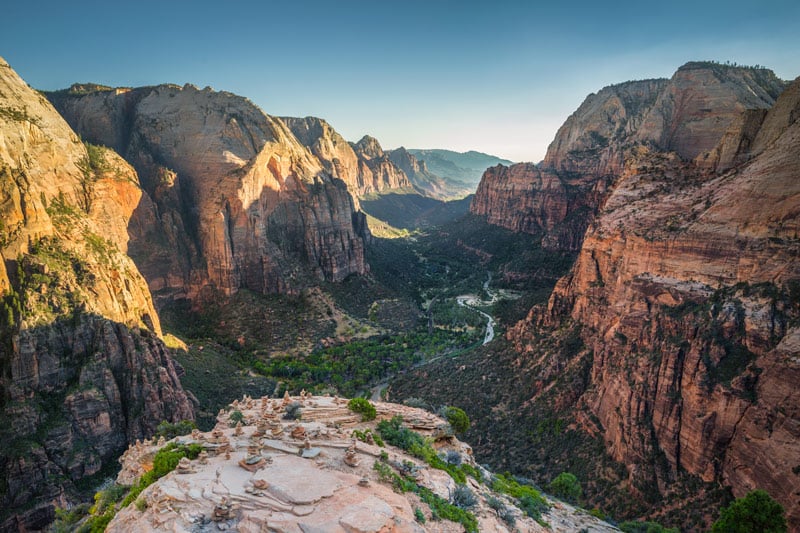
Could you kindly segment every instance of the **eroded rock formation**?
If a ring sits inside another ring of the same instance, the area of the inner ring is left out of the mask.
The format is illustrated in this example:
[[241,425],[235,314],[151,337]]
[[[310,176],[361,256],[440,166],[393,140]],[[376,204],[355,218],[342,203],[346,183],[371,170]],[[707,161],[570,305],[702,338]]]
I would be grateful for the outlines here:
[[632,146],[644,145],[656,152],[675,152],[684,160],[699,159],[708,166],[731,157],[729,148],[714,149],[726,135],[730,138],[725,146],[735,144],[734,152],[740,147],[739,137],[748,135],[786,85],[767,69],[736,68],[707,63],[687,63],[670,78],[629,82],[607,87],[588,97],[560,128],[541,165],[518,164],[505,171],[502,166],[489,169],[480,184],[470,211],[485,217],[492,223],[512,230],[541,235],[545,246],[557,249],[578,249],[586,229],[607,197],[609,186],[623,172]]
[[354,196],[358,197],[366,194],[395,189],[411,189],[412,185],[403,171],[393,164],[384,153],[376,139],[366,136],[360,141],[352,145],[346,141],[324,120],[313,117],[298,118],[284,117],[283,120],[301,143],[308,147],[330,174],[343,180],[348,186]]
[[[320,279],[335,281],[366,270],[363,253],[366,226],[343,179],[349,176],[347,162],[338,169],[331,163],[326,173],[319,159],[300,143],[280,119],[269,116],[244,98],[232,94],[187,86],[166,85],[128,90],[69,90],[49,95],[64,117],[85,139],[114,148],[138,170],[147,195],[132,219],[130,251],[152,288],[159,296],[196,298],[205,288],[229,294],[243,288],[265,293],[292,293]],[[331,146],[316,146],[320,153],[331,155],[340,148],[333,139]]]
[[177,371],[162,341],[159,322],[145,281],[127,254],[129,237],[127,227],[142,194],[134,170],[110,150],[84,145],[43,96],[33,90],[0,58],[0,296],[3,305],[0,323],[0,444],[4,450],[0,457],[0,521],[2,530],[39,530],[54,518],[53,503],[66,504],[75,496],[75,483],[98,472],[113,461],[136,438],[152,433],[159,421],[193,419],[193,409],[179,383]]
[[693,64],[683,67],[663,89],[637,127],[625,134],[635,142],[580,157],[568,148],[592,136],[591,120],[579,126],[580,109],[560,131],[543,166],[580,173],[611,173],[612,180],[584,237],[579,257],[570,273],[558,282],[547,308],[536,308],[507,335],[521,354],[536,354],[538,336],[554,328],[577,327],[591,357],[590,378],[578,392],[576,417],[585,432],[602,435],[610,455],[627,466],[631,489],[654,503],[688,473],[703,480],[731,486],[736,497],[756,488],[765,489],[785,506],[795,529],[800,523],[800,476],[795,473],[800,462],[800,400],[795,385],[800,377],[800,260],[800,157],[800,124],[797,120],[800,82],[796,81],[771,103],[781,86],[768,71]]

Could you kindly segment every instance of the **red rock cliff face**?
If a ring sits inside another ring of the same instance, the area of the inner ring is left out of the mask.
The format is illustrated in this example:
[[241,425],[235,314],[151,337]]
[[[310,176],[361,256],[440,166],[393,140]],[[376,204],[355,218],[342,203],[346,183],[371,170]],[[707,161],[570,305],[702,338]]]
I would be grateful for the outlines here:
[[[344,180],[352,170],[351,160],[345,160],[339,170],[331,166],[342,179],[331,177],[314,155],[300,143],[282,121],[265,114],[246,99],[231,94],[198,89],[187,85],[93,92],[89,94],[57,93],[51,96],[59,110],[84,138],[115,147],[139,171],[150,198],[144,200],[131,225],[131,255],[136,259],[153,290],[166,297],[195,297],[204,289],[215,289],[229,295],[242,287],[261,292],[293,292],[320,279],[338,281],[353,273],[364,273],[364,223]],[[343,147],[333,142],[331,155]]]
[[0,58],[0,310],[0,445],[4,451],[0,456],[0,530],[39,530],[54,518],[53,503],[65,504],[75,496],[75,483],[113,463],[131,441],[153,433],[159,421],[193,419],[193,409],[181,387],[177,371],[161,339],[159,322],[145,281],[128,255],[128,223],[142,194],[135,171],[110,149],[87,149],[45,98],[29,88]]
[[[765,489],[785,506],[794,529],[800,528],[800,477],[795,472],[800,464],[800,397],[796,385],[800,376],[800,307],[797,291],[800,281],[800,157],[800,82],[796,80],[758,121],[761,126],[749,133],[750,140],[727,158],[728,163],[747,161],[726,171],[696,165],[677,155],[641,146],[631,149],[602,209],[587,231],[579,257],[570,274],[558,282],[547,309],[536,309],[508,334],[521,352],[535,350],[532,335],[571,320],[582,326],[583,339],[594,352],[591,380],[577,406],[598,419],[610,455],[628,466],[633,488],[643,495],[670,490],[683,471],[731,487],[737,497],[756,487]],[[670,141],[675,149],[687,145],[677,136]],[[718,133],[716,150],[730,141]]]
[[471,203],[470,212],[486,218],[487,222],[515,231],[542,236],[542,246],[547,249],[570,251],[579,251],[583,236],[593,213],[606,193],[609,181],[601,179],[584,180],[576,175],[577,179],[565,179],[553,170],[541,169],[530,163],[521,163],[507,167],[500,165],[487,169]]
[[[785,85],[767,69],[743,69],[703,63],[689,63],[678,70],[670,80],[663,79],[628,82],[607,87],[588,97],[559,130],[539,168],[527,164],[517,165],[509,171],[489,169],[484,176],[471,206],[471,213],[487,217],[489,222],[512,230],[541,235],[545,246],[556,249],[577,250],[588,226],[605,200],[609,184],[623,172],[630,147],[643,144],[656,151],[675,152],[684,159],[702,158],[708,166],[714,167],[720,159],[730,159],[730,149],[723,155],[710,153],[727,133],[732,139],[728,142],[740,150],[739,137],[753,129],[753,119],[744,120],[743,112],[751,108],[753,113],[765,113]],[[547,206],[555,206],[552,214]]]

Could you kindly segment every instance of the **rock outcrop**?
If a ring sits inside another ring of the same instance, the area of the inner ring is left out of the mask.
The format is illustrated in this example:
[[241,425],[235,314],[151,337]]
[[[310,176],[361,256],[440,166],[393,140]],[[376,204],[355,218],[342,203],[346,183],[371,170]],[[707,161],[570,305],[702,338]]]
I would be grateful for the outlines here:
[[[430,503],[435,497],[441,502],[457,501],[456,490],[471,492],[475,502],[460,505],[475,517],[476,531],[488,532],[527,531],[619,531],[610,525],[561,502],[552,502],[540,519],[549,524],[548,528],[525,515],[508,495],[493,491],[489,484],[491,474],[475,464],[469,447],[442,431],[445,421],[427,412],[390,403],[376,402],[378,421],[402,415],[405,424],[432,441],[436,453],[444,457],[456,457],[472,471],[481,473],[480,478],[468,476],[460,489],[451,476],[400,449],[378,441],[375,422],[366,422],[347,408],[347,400],[303,395],[282,400],[265,398],[254,400],[246,397],[230,406],[243,415],[243,423],[231,422],[229,412],[221,412],[215,431],[175,438],[175,443],[200,445],[205,452],[195,460],[180,462],[175,470],[144,490],[135,504],[122,509],[108,525],[108,532],[137,531],[192,531],[209,526],[240,531],[421,532],[464,532],[465,527],[444,517],[433,521]],[[170,443],[145,442],[131,447],[120,460],[123,466],[117,481],[128,486],[149,469],[157,451]],[[287,401],[303,404],[300,421],[281,419]],[[405,476],[405,489],[393,484],[392,476]],[[409,490],[412,483],[421,489]]]
[[498,165],[486,170],[470,206],[470,213],[484,217],[489,223],[515,231],[541,236],[543,248],[561,251],[576,251],[580,249],[582,238],[600,202],[604,198],[611,180],[607,179],[585,178],[581,175],[563,177],[553,169],[542,169],[531,163],[519,163],[509,167]]
[[[486,217],[492,223],[512,230],[541,235],[545,246],[556,249],[577,249],[588,226],[607,197],[610,184],[623,173],[632,146],[644,145],[656,152],[673,152],[685,160],[697,159],[712,167],[721,159],[727,162],[731,148],[716,148],[724,138],[729,138],[724,146],[735,145],[734,151],[739,150],[739,138],[750,134],[786,85],[767,69],[738,68],[710,63],[687,63],[670,78],[629,82],[607,87],[587,98],[558,131],[542,163],[536,168],[529,164],[513,167],[511,171],[491,169],[485,174],[471,207],[471,212]],[[554,213],[543,217],[542,206],[555,205]],[[517,211],[507,210],[508,206],[516,207]]]
[[[705,481],[731,486],[736,497],[756,488],[765,489],[786,507],[792,528],[800,527],[800,474],[800,398],[794,385],[800,377],[800,240],[800,157],[800,123],[798,119],[800,80],[789,86],[767,112],[764,108],[782,85],[768,71],[691,64],[676,72],[630,138],[641,141],[621,148],[622,158],[576,160],[561,140],[554,142],[545,164],[575,172],[611,172],[615,175],[597,215],[586,233],[578,259],[569,274],[559,281],[546,308],[536,308],[507,335],[521,354],[537,354],[536,339],[551,328],[578,327],[591,356],[591,374],[577,396],[577,422],[586,432],[602,435],[610,455],[627,466],[632,491],[656,504],[661,495],[673,489],[687,473]],[[570,127],[561,129],[559,136],[581,138],[574,118]]]
[[0,443],[4,451],[0,456],[0,530],[38,530],[54,519],[54,503],[66,504],[76,496],[75,484],[107,467],[132,440],[152,433],[159,421],[193,419],[192,407],[178,380],[177,371],[162,340],[159,322],[145,281],[126,253],[128,245],[127,227],[142,194],[135,171],[110,150],[84,145],[42,95],[34,91],[0,58],[0,295],[3,304],[0,319]]
[[324,120],[313,117],[298,118],[284,117],[282,119],[301,143],[308,147],[319,160],[326,171],[344,181],[354,196],[359,197],[367,194],[396,189],[411,189],[412,185],[403,171],[393,164],[384,153],[376,139],[366,136],[360,141],[352,145],[346,141]]
[[67,120],[85,139],[114,148],[137,169],[148,196],[132,219],[130,251],[157,296],[195,299],[205,291],[230,294],[242,288],[264,293],[292,293],[321,279],[339,281],[353,273],[366,272],[363,249],[367,232],[363,214],[358,212],[345,182],[325,171],[319,159],[303,146],[281,120],[271,117],[244,98],[228,93],[186,86],[163,85],[155,87],[90,91],[73,90],[50,94],[50,98]]

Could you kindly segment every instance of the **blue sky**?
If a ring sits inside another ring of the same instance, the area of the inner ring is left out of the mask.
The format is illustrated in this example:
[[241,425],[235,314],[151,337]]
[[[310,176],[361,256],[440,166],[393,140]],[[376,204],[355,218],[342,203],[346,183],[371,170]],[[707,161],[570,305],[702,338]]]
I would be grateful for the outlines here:
[[516,160],[539,161],[559,126],[587,95],[609,84],[634,79],[669,76],[686,61],[711,59],[769,66],[784,80],[800,76],[800,3],[796,0],[624,2],[446,1],[330,0],[326,1],[272,0],[91,2],[7,0],[0,11],[0,53],[31,86],[41,89],[64,88],[75,82],[93,81],[119,87],[166,83],[190,83],[245,95],[272,115],[323,116],[349,141],[368,133],[377,137],[385,147],[475,149]]

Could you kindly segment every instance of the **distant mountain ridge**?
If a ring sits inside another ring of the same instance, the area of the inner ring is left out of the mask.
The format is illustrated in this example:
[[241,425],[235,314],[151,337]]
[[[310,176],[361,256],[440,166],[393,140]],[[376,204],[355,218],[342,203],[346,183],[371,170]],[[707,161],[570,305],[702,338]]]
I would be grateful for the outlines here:
[[444,149],[407,149],[408,152],[425,161],[429,170],[440,176],[460,181],[472,186],[477,186],[484,171],[488,168],[500,164],[508,166],[514,163],[512,161],[488,154],[472,150],[465,152],[460,152]]

